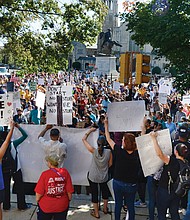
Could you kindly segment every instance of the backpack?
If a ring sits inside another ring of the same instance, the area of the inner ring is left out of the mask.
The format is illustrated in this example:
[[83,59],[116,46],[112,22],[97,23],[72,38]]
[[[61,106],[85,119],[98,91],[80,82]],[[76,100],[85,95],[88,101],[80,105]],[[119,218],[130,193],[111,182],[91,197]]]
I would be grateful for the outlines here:
[[13,158],[11,152],[11,142],[7,149],[2,159],[2,169],[3,173],[11,173],[16,171],[16,162]]
[[[178,159],[178,160],[180,167],[178,174],[178,176],[175,182],[173,182],[175,187],[175,194],[179,197],[184,197],[189,189],[190,189],[190,166],[188,165],[188,161],[183,162],[183,161]],[[170,172],[168,171],[169,178],[171,178]]]

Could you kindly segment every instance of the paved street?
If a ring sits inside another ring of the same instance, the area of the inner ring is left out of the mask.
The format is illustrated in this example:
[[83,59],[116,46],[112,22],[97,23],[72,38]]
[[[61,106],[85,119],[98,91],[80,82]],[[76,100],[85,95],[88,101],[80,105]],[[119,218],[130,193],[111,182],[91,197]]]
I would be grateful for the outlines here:
[[[91,220],[96,219],[90,215],[91,204],[90,200],[90,196],[89,196],[82,194],[80,195],[73,195],[73,197],[72,201],[70,205],[70,208],[68,216],[68,220]],[[11,210],[7,212],[3,212],[4,218],[2,219],[7,220],[37,220],[36,213],[37,208],[35,200],[35,196],[26,196],[27,200],[27,203],[31,203],[33,205],[32,206],[29,210],[25,211],[18,211],[16,207],[16,199],[15,195],[12,195],[12,197]],[[109,204],[109,208],[112,213],[111,215],[105,215],[101,210],[100,213],[100,218],[103,220],[114,220],[114,201],[110,200]],[[146,220],[148,216],[148,212],[147,208],[136,208],[136,220]],[[124,211],[122,214],[122,220],[125,216]]]

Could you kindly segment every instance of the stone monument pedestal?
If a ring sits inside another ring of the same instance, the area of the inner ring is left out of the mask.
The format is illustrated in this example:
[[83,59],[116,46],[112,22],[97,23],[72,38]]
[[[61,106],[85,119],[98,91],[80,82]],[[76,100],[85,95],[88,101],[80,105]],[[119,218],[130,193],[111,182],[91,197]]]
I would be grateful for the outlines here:
[[119,72],[117,72],[116,67],[116,57],[98,56],[96,58],[96,65],[97,71],[96,69],[96,74],[98,77],[102,75],[103,76],[107,75],[108,79],[113,78],[111,79],[115,79],[119,78]]

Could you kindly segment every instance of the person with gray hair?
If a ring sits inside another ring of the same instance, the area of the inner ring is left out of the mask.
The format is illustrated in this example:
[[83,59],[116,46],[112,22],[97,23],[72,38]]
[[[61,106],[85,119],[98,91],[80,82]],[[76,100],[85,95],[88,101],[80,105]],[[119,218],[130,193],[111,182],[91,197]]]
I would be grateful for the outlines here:
[[38,204],[38,208],[37,217],[38,220],[52,219],[57,220],[61,220],[59,219],[66,220],[67,218],[67,213],[69,208],[69,204],[72,198],[72,194],[74,191],[71,178],[69,172],[64,168],[58,168],[58,167],[60,163],[60,156],[55,153],[51,153],[45,157],[49,169],[43,172],[40,177],[35,188],[36,196],[36,200]]

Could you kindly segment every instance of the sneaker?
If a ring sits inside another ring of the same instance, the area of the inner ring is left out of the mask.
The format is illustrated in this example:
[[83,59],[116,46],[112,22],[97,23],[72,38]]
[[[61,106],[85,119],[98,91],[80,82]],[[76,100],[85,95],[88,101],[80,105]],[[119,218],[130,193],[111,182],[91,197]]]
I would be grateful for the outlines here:
[[182,207],[181,212],[184,217],[186,214],[186,209],[183,209]]
[[25,211],[31,208],[33,206],[31,204],[27,204],[25,208],[21,209],[17,209],[20,211]]
[[126,205],[123,205],[123,208],[124,212],[127,212],[128,210]]
[[147,206],[147,204],[142,202],[140,200],[134,203],[134,204],[136,208],[146,208]]
[[169,212],[169,209],[167,209],[166,219],[167,218],[171,218],[171,216]]

